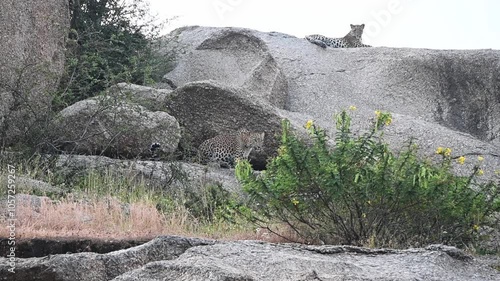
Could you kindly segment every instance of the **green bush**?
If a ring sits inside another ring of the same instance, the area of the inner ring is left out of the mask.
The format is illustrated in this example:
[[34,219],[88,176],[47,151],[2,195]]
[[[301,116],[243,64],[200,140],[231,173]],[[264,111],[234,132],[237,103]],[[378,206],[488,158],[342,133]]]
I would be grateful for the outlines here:
[[437,151],[440,162],[434,165],[430,160],[420,160],[417,156],[417,146],[410,141],[405,150],[397,154],[393,153],[383,140],[382,128],[392,122],[390,113],[377,112],[371,131],[359,137],[355,137],[350,130],[351,117],[345,110],[336,117],[337,129],[333,150],[327,143],[328,139],[324,131],[309,121],[306,126],[313,143],[308,145],[292,134],[288,120],[282,123],[281,145],[277,156],[268,162],[267,169],[258,176],[254,174],[249,163],[243,160],[237,164],[236,174],[251,199],[242,209],[249,219],[264,227],[278,223],[283,223],[292,229],[306,242],[317,243],[401,247],[421,245],[431,243],[443,243],[460,246],[469,245],[477,239],[479,227],[488,223],[487,216],[500,209],[499,185],[492,183],[478,183],[475,178],[483,172],[477,165],[469,177],[454,176],[451,171],[451,150],[441,148]]
[[149,12],[149,8],[144,0],[125,1],[121,0],[70,0],[70,31],[66,47],[66,55],[65,72],[61,80],[58,93],[54,97],[54,105],[56,110],[61,109],[78,101],[97,95],[102,91],[119,82],[128,82],[143,85],[151,84],[159,80],[169,66],[169,57],[156,55],[154,42],[158,38],[163,24],[159,23]]

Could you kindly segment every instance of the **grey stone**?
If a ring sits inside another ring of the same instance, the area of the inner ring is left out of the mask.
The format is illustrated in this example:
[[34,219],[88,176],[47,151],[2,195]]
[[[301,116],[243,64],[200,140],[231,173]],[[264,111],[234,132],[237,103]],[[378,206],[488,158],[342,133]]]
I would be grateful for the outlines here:
[[[16,175],[15,180],[16,193],[36,194],[57,193],[62,193],[62,189],[54,186],[46,182],[19,175]],[[0,175],[0,182],[3,182],[7,183],[7,175]],[[1,157],[5,155],[0,155]],[[2,197],[3,193],[1,196]]]
[[126,83],[120,83],[108,89],[107,92],[109,96],[116,97],[141,105],[152,111],[159,111],[164,109],[164,105],[167,99],[170,95],[172,91],[171,89],[156,88],[132,84]]
[[171,96],[166,103],[166,110],[175,117],[184,128],[184,138],[190,141],[192,146],[197,147],[205,140],[220,134],[232,133],[244,127],[250,131],[259,132],[265,132],[265,143],[263,152],[257,155],[251,154],[251,158],[257,158],[262,161],[275,152],[278,144],[273,132],[278,132],[280,129],[281,118],[276,108],[260,100],[256,100],[246,93],[211,80],[198,82],[189,83],[173,91]]
[[202,245],[214,244],[214,241],[192,238],[186,238],[172,236],[168,237],[159,237],[145,244],[132,248],[104,254],[89,253],[67,254],[56,255],[39,258],[16,259],[15,274],[8,272],[7,258],[0,258],[0,280],[10,280],[14,276],[17,280],[30,281],[28,280],[48,281],[52,280],[71,281],[77,280],[82,281],[95,281],[110,280],[119,275],[142,266],[153,261],[174,259],[191,247]]
[[276,135],[280,130],[280,121],[285,118],[291,120],[292,127],[296,130],[299,135],[305,139],[306,134],[303,128],[304,120],[312,119],[310,115],[282,110],[270,105],[265,101],[253,98],[247,91],[229,87],[212,80],[187,84],[175,90],[162,89],[123,83],[118,84],[108,89],[107,93],[110,98],[135,103],[143,106],[150,110],[166,111],[177,118],[182,125],[182,139],[179,145],[186,151],[190,151],[193,147],[197,147],[205,140],[218,134],[233,133],[242,128],[257,131],[267,132],[265,151],[261,153],[256,153],[252,155],[253,162],[263,167],[267,158],[274,154],[278,146]]
[[170,189],[175,188],[180,190],[188,188],[194,190],[200,190],[204,188],[208,185],[219,185],[226,190],[238,194],[242,195],[242,189],[240,184],[236,179],[234,175],[234,170],[220,169],[212,169],[208,167],[197,164],[178,162],[118,160],[102,156],[64,155],[59,155],[55,163],[56,169],[63,175],[71,175],[77,173],[85,173],[92,170],[97,171],[110,171],[114,173],[118,176],[125,176],[141,180],[145,179],[151,185],[169,186]]
[[[425,249],[394,250],[390,249],[372,249],[350,246],[312,246],[293,244],[275,244],[251,241],[228,242],[170,236],[163,236],[139,246],[105,254],[87,253],[53,255],[49,257],[18,259],[16,263],[16,280],[62,280],[80,280],[84,281],[103,280],[125,281],[130,280],[141,280],[146,281],[167,280],[263,280],[283,281],[330,280],[441,280],[463,280],[488,281],[499,280],[500,272],[489,266],[499,262],[499,259],[492,256],[478,259],[452,247],[434,245]],[[2,257],[0,265],[0,280],[10,280],[6,258]]]
[[17,176],[19,177],[16,177],[16,188],[18,191],[22,191],[29,194],[33,193],[37,194],[56,193],[61,193],[64,191],[60,188],[54,186],[46,182],[25,177],[21,176]]
[[[279,108],[283,108],[286,103],[287,91],[287,80],[276,60],[270,53],[265,42],[249,30],[232,28],[215,30],[207,36],[207,29],[195,28],[185,30],[194,33],[189,35],[182,44],[184,49],[183,59],[178,61],[177,65],[172,71],[165,75],[165,79],[172,82],[175,86],[180,87],[192,81],[213,80],[223,85],[240,89],[239,93],[244,93],[255,99],[265,101]],[[170,35],[170,41],[173,37],[178,39],[176,35]]]
[[180,139],[180,128],[176,119],[163,111],[151,111],[142,106],[124,101],[119,98],[105,97],[97,97],[78,102],[66,108],[60,112],[60,117],[57,122],[57,128],[58,142],[64,151],[83,154],[101,154],[124,157],[136,157],[140,155],[148,156],[152,153],[148,150],[153,142],[161,143],[161,149],[168,154],[176,150]]
[[248,241],[218,243],[213,245],[190,248],[178,258],[173,260],[152,262],[139,269],[128,272],[114,279],[114,281],[141,280],[145,281],[170,280],[256,280],[290,281],[319,280],[325,281],[342,280],[460,280],[499,280],[500,273],[470,257],[465,260],[456,258],[441,249],[375,250],[344,246],[314,246],[280,245]]
[[0,1],[0,133],[0,143],[7,145],[26,140],[22,139],[31,130],[38,128],[45,119],[50,110],[51,100],[51,93],[56,89],[64,68],[65,39],[69,29],[69,14],[68,1],[62,0],[34,1],[21,0],[17,1]]

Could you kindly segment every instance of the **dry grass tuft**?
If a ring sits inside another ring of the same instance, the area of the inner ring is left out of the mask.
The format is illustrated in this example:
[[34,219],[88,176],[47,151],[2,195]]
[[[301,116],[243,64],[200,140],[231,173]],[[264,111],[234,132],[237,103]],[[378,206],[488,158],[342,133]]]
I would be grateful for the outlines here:
[[[157,189],[132,176],[118,176],[110,171],[88,173],[73,181],[64,180],[65,190],[71,190],[72,194],[66,194],[64,198],[53,201],[48,197],[37,197],[34,204],[32,196],[20,193],[32,193],[32,190],[18,190],[16,209],[16,239],[48,238],[123,239],[129,240],[148,239],[161,235],[175,235],[224,240],[260,240],[277,243],[290,241],[263,229],[259,229],[236,214],[232,222],[205,218],[183,203],[194,200],[183,195],[172,197],[162,189]],[[29,178],[38,178],[52,184],[57,185],[57,180],[46,175],[52,174],[42,165],[36,161],[33,163],[21,162],[16,170],[17,175]],[[3,212],[6,206],[2,200],[7,192],[4,185],[0,186],[0,226],[8,225]],[[210,192],[200,192],[199,196],[210,207],[218,206],[220,197],[212,198]],[[282,227],[277,233],[286,237],[294,237],[286,227]],[[0,238],[9,236],[9,228],[0,227]],[[0,165],[0,179],[8,173],[1,168],[7,165]],[[0,158],[0,164],[4,164]]]
[[[58,202],[51,202],[43,201],[40,207],[35,209],[30,204],[21,204],[17,206],[17,214],[16,233],[18,238],[65,237],[119,238],[133,238],[152,237],[164,233],[166,218],[157,211],[155,207],[142,202],[127,204],[123,204],[111,197],[102,199],[88,200],[74,200],[70,198],[64,199]],[[0,232],[0,236],[4,237],[8,235],[6,229],[2,228]]]
[[[17,209],[16,235],[19,239],[67,237],[78,238],[123,239],[135,239],[152,238],[159,235],[174,235],[191,236],[224,240],[261,240],[275,243],[288,241],[266,230],[249,227],[233,228],[223,223],[210,225],[203,224],[189,214],[189,211],[182,207],[178,207],[167,214],[163,214],[157,210],[152,202],[140,202],[125,204],[111,197],[88,199],[75,199],[70,196],[59,201],[42,200],[40,206],[34,206],[30,204],[18,204]],[[0,228],[0,237],[8,237],[8,228]],[[6,225],[5,219],[0,216],[0,225]]]

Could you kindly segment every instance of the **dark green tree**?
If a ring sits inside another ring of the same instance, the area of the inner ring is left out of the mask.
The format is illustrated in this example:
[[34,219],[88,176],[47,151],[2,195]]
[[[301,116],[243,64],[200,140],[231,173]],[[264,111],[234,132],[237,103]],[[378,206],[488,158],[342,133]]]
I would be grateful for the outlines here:
[[159,23],[149,12],[149,8],[143,0],[126,1],[122,0],[70,0],[70,9],[71,27],[67,45],[66,64],[66,72],[60,83],[60,89],[54,100],[56,109],[60,109],[75,102],[98,94],[105,89],[114,84],[121,82],[128,82],[143,85],[152,83],[160,77],[154,73],[162,62],[153,52],[153,42],[158,37],[163,24]]

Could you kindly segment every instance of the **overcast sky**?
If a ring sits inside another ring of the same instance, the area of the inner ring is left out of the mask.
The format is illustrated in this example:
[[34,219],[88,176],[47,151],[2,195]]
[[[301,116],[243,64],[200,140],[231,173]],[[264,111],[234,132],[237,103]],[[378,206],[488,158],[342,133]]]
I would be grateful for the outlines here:
[[188,25],[245,27],[262,31],[276,31],[300,37],[310,34],[320,34],[331,37],[343,37],[350,29],[349,24],[366,23],[366,27],[363,39],[365,43],[377,46],[447,49],[500,49],[500,1],[496,0],[311,0],[305,1],[281,0],[150,0],[152,11],[163,18],[179,17],[166,28],[169,30]]

